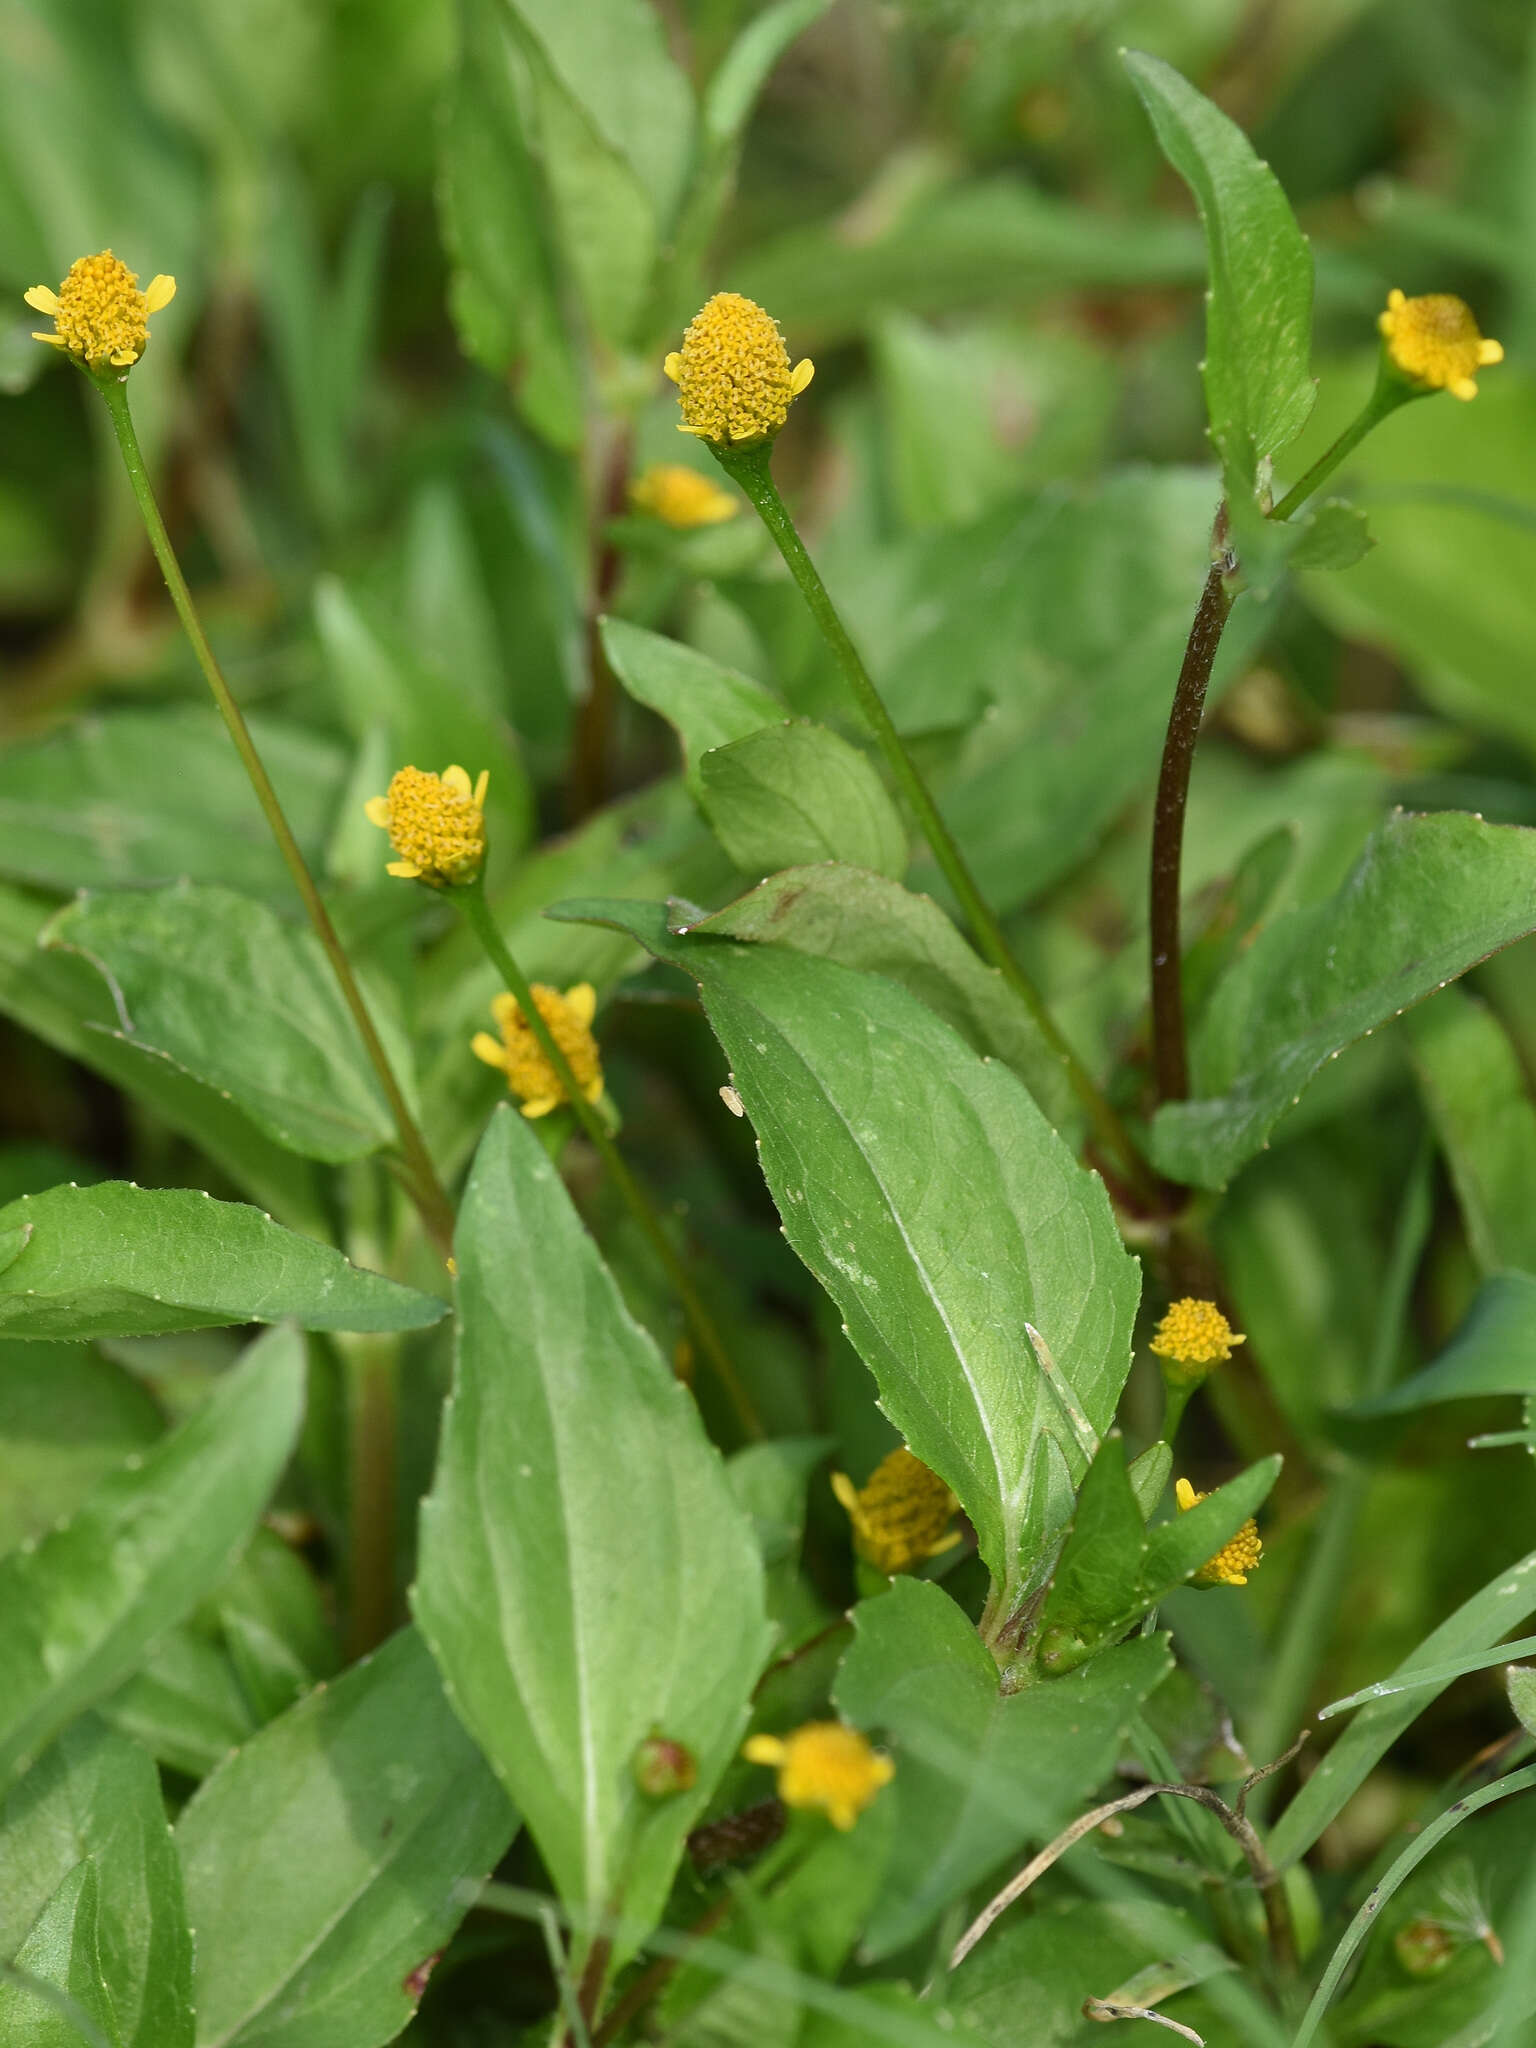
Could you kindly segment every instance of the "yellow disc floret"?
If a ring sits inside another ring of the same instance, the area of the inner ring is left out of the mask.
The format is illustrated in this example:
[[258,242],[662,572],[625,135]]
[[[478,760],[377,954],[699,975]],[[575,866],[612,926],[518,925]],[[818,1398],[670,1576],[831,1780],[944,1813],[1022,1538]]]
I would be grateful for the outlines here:
[[861,1490],[843,1473],[832,1474],[832,1489],[852,1521],[856,1549],[875,1569],[891,1577],[959,1544],[960,1533],[947,1531],[957,1504],[951,1488],[904,1446],[896,1448],[882,1461]]
[[176,288],[174,277],[157,275],[144,292],[138,289],[137,276],[108,249],[76,260],[56,292],[45,286],[33,286],[24,295],[26,304],[54,319],[55,332],[34,334],[33,338],[61,348],[88,365],[132,366],[142,356],[148,340],[147,317],[171,302]]
[[1447,390],[1456,398],[1467,401],[1477,396],[1476,370],[1502,362],[1504,351],[1500,343],[1482,336],[1470,308],[1460,298],[1446,293],[1407,298],[1400,289],[1390,291],[1387,308],[1380,316],[1379,325],[1391,364],[1403,377],[1423,391]]
[[635,508],[680,531],[721,523],[737,516],[741,502],[690,466],[675,464],[656,464],[647,469],[630,487],[630,499]]
[[386,795],[370,798],[364,808],[371,823],[387,831],[397,859],[387,864],[387,873],[398,878],[423,880],[436,888],[473,882],[482,867],[485,851],[484,803],[489,771],[482,771],[474,786],[464,768],[454,764],[440,775],[406,766],[393,775]]
[[668,354],[663,368],[678,388],[683,430],[721,447],[767,440],[783,427],[791,400],[807,387],[815,371],[809,359],[792,368],[777,324],[763,308],[738,293],[724,292],[714,295],[687,326],[681,351]]
[[[1193,1575],[1193,1584],[1208,1586],[1222,1585],[1241,1586],[1247,1584],[1247,1575],[1257,1568],[1262,1558],[1262,1543],[1255,1520],[1250,1517],[1227,1543]],[[1186,1478],[1176,1480],[1175,1493],[1179,1511],[1187,1512],[1209,1496],[1196,1490]]]
[[[479,1031],[471,1043],[476,1057],[505,1073],[511,1092],[520,1099],[524,1117],[542,1117],[569,1099],[563,1082],[535,1035],[517,999],[503,992],[490,1005],[501,1037]],[[589,1102],[596,1103],[603,1093],[604,1084],[598,1048],[591,1027],[597,1002],[593,986],[580,982],[563,992],[543,984],[534,984],[531,993],[540,1016],[569,1065],[579,1088]]]
[[1189,1369],[1188,1376],[1202,1378],[1212,1365],[1230,1359],[1232,1347],[1247,1341],[1243,1335],[1236,1333],[1213,1301],[1186,1297],[1173,1302],[1156,1328],[1150,1347],[1154,1354],[1178,1368]]
[[862,1732],[835,1722],[812,1722],[783,1737],[759,1734],[748,1739],[741,1752],[748,1761],[777,1768],[779,1796],[787,1806],[823,1810],[838,1830],[851,1830],[860,1814],[895,1774],[892,1759],[874,1750]]

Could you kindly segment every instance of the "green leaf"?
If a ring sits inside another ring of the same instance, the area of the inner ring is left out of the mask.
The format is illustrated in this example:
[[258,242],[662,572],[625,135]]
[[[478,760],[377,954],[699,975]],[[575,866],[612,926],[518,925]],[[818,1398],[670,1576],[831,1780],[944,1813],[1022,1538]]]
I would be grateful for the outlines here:
[[[604,138],[587,111],[550,69],[534,60],[530,94],[536,107],[541,162],[556,219],[562,256],[572,274],[590,327],[601,341],[617,348],[638,343],[648,306],[658,246],[655,210],[638,172]],[[637,6],[640,0],[618,0],[620,5]]]
[[142,1450],[161,1434],[165,1422],[153,1398],[130,1374],[83,1347],[0,1340],[0,1554],[29,1537],[41,1536],[60,1517],[72,1513],[100,1478],[131,1452]]
[[[1407,1727],[1432,1705],[1442,1685],[1375,1700],[1363,1708],[1325,1754],[1273,1828],[1268,1843],[1272,1861],[1282,1869],[1305,1854]],[[1536,1551],[1502,1571],[1437,1627],[1391,1675],[1396,1678],[1496,1644],[1536,1610]]]
[[903,1980],[873,1982],[842,1991],[835,2008],[811,2009],[797,2040],[797,2048],[903,2048],[981,2048],[986,2038],[956,2024],[949,2010],[935,2008]]
[[581,108],[605,146],[629,166],[647,195],[657,228],[666,228],[681,196],[692,150],[694,117],[691,91],[685,76],[671,58],[660,19],[644,0],[595,0],[577,13],[555,0],[508,0],[509,9],[569,97]]
[[[0,1959],[12,1960],[50,1898],[87,1859],[98,1882],[94,1932],[95,1957],[121,2048],[192,2048],[192,1940],[187,1926],[180,1865],[170,1838],[158,1775],[145,1751],[89,1714],[76,1721],[49,1747],[0,1804]],[[0,1986],[0,2013],[7,1995],[17,1996],[12,1986]],[[0,2039],[22,2039],[6,2029]]]
[[1511,1665],[1506,1674],[1506,1687],[1511,1707],[1522,1726],[1531,1734],[1536,1734],[1536,1671],[1527,1666]]
[[1234,123],[1165,62],[1142,52],[1123,52],[1123,59],[1167,157],[1193,192],[1205,231],[1209,272],[1204,378],[1212,438],[1221,456],[1227,492],[1234,500],[1253,496],[1259,466],[1297,436],[1311,411],[1316,389],[1309,373],[1313,276],[1311,253],[1279,184]]
[[437,1671],[415,1631],[407,1628],[328,1687],[318,1688],[253,1739],[208,1779],[184,1810],[175,1831],[197,1943],[197,2048],[372,2048],[395,2038],[415,2012],[414,1972],[445,1946],[483,1880],[511,1842],[517,1819],[483,1758],[449,1709]]
[[785,717],[784,702],[758,684],[681,643],[617,618],[607,617],[601,623],[602,646],[608,662],[629,695],[667,720],[676,729],[684,750],[684,782],[696,800],[702,800],[701,759],[707,752],[748,736]]
[[[571,1906],[621,1907],[636,1929],[659,1916],[687,1835],[736,1748],[768,1643],[758,1547],[688,1394],[629,1315],[534,1133],[509,1108],[493,1117],[471,1176],[457,1232],[460,1332],[454,1396],[447,1411],[434,1490],[424,1508],[415,1612],[460,1713],[523,1813],[560,1894]],[[658,1801],[641,1794],[631,1773],[637,1744],[656,1731],[685,1745],[698,1762],[695,1790]]]
[[1155,1529],[1144,1529],[1140,1507],[1125,1467],[1123,1445],[1112,1437],[1105,1441],[1081,1489],[1074,1525],[1056,1571],[1041,1622],[1040,1664],[1053,1673],[1071,1670],[1125,1633],[1140,1617],[1215,1556],[1253,1514],[1273,1486],[1282,1462],[1278,1454],[1262,1460],[1188,1510],[1179,1511]]
[[203,1409],[161,1442],[100,1484],[74,1516],[36,1546],[0,1561],[0,1779],[13,1772],[84,1708],[105,1696],[135,1668],[147,1646],[184,1617],[225,1573],[246,1543],[290,1455],[302,1413],[305,1358],[296,1334],[280,1330],[257,1341]]
[[[291,901],[292,883],[221,719],[195,706],[164,710],[131,710],[91,716],[43,739],[9,747],[0,759],[0,873],[51,889],[156,885],[194,874],[202,881]],[[253,717],[251,731],[302,849],[312,862],[322,853],[343,780],[345,763],[335,744],[300,729]]]
[[1045,1560],[1054,1510],[1045,1480],[1045,1439],[1059,1441],[1061,1476],[1086,1466],[1029,1347],[1025,1322],[1038,1328],[1094,1430],[1107,1431],[1126,1375],[1140,1273],[1120,1241],[1101,1181],[1078,1165],[1009,1068],[980,1058],[943,1022],[894,982],[781,949],[669,934],[658,911],[627,903],[561,905],[559,914],[611,922],[696,980],[759,1140],[762,1163],[791,1244],[842,1310],[850,1336],[878,1381],[882,1406],[916,1453],[950,1484],[976,1528],[981,1554],[1012,1608]]
[[[183,882],[161,891],[82,896],[55,916],[40,943],[80,954],[107,978],[124,1042],[166,1060],[237,1103],[261,1129],[287,1148],[332,1164],[363,1158],[394,1139],[394,1121],[317,939],[249,897]],[[371,1007],[397,1072],[409,1073],[409,1043],[373,1003]]]
[[0,1229],[30,1223],[33,1235],[19,1258],[0,1275],[0,1327],[22,1338],[86,1339],[291,1319],[308,1329],[371,1331],[425,1328],[446,1314],[446,1303],[352,1265],[337,1250],[284,1229],[256,1210],[184,1189],[149,1190],[121,1181],[84,1187],[62,1186],[0,1208]]
[[1164,1106],[1153,1123],[1152,1158],[1163,1173],[1192,1185],[1217,1188],[1265,1144],[1273,1128],[1324,1064],[1347,1046],[1495,951],[1536,929],[1536,831],[1490,825],[1460,812],[1417,817],[1396,811],[1378,830],[1336,896],[1277,916],[1231,968],[1210,1000],[1192,1044],[1193,1101]]
[[1459,989],[1448,989],[1404,1019],[1420,1090],[1447,1160],[1473,1255],[1486,1275],[1512,1266],[1536,1275],[1536,1109],[1517,1054],[1498,1018],[1474,997]]
[[1143,1638],[1106,1653],[1084,1672],[1005,1696],[999,1691],[997,1666],[963,1613],[939,1586],[903,1577],[887,1592],[855,1609],[856,1634],[833,1691],[839,1713],[864,1729],[884,1731],[894,1753],[897,1772],[888,1793],[898,1807],[892,1859],[860,1949],[861,1960],[872,1961],[905,1946],[975,1882],[1030,1840],[1049,1839],[1113,1766],[1118,1746],[1141,1704],[1172,1667],[1165,1637]]
[[[0,1979],[0,2028],[9,2048],[80,2048],[80,2042],[121,2048],[99,1950],[99,1885],[94,1862],[87,1856],[73,1866],[48,1901],[10,1965],[17,1974]],[[52,1987],[58,1997],[50,2000],[41,1993],[40,1986]]]
[[140,1744],[158,1761],[194,1780],[204,1778],[254,1733],[259,1725],[227,1649],[203,1630],[194,1619],[160,1634],[127,1680],[98,1706],[101,1714],[114,1727]]
[[1372,1399],[1356,1404],[1349,1413],[1367,1416],[1408,1412],[1446,1401],[1494,1395],[1536,1396],[1536,1275],[1514,1272],[1493,1275],[1483,1282],[1466,1317],[1446,1348],[1429,1365]]
[[510,37],[499,0],[464,0],[458,11],[463,39],[459,65],[446,97],[440,136],[438,196],[445,244],[452,263],[449,306],[466,350],[489,371],[511,375],[513,393],[526,420],[557,447],[577,447],[581,430],[581,401],[571,349],[561,318],[555,268],[537,173],[531,157],[509,65]]
[[828,728],[804,722],[786,722],[703,754],[698,763],[702,805],[716,834],[733,862],[747,872],[832,860],[899,879],[907,864],[907,831],[875,768],[859,751]]
[[1374,544],[1369,532],[1366,515],[1353,506],[1331,498],[1297,523],[1298,538],[1288,557],[1290,568],[1342,571],[1353,567],[1364,558]]
[[1083,1114],[1060,1063],[1027,1008],[995,969],[982,962],[938,905],[883,876],[836,864],[818,864],[777,873],[724,909],[689,925],[688,931],[779,946],[889,978],[910,990],[982,1055],[1001,1059],[1020,1076],[1049,1120],[1071,1144],[1081,1136]]
[[165,1062],[151,1060],[113,1035],[118,1021],[103,977],[83,961],[61,953],[43,953],[36,942],[50,912],[15,891],[0,888],[0,1011],[59,1051],[100,1074],[148,1107],[197,1147],[251,1197],[292,1225],[318,1237],[330,1234],[332,1211],[313,1164],[279,1147],[229,1102]]
[[[1193,1915],[1143,1899],[1057,1898],[1033,1903],[1032,1910],[1005,1918],[977,1947],[950,1980],[954,2010],[996,2048],[1060,2048],[1095,2038],[1080,2017],[1086,1998],[1102,1997],[1154,1960],[1170,1967],[1208,1957],[1230,1969],[1231,1961],[1212,1949],[1205,1926]],[[1274,2021],[1272,2034],[1230,2034],[1222,2038],[1280,2042],[1286,2039]]]

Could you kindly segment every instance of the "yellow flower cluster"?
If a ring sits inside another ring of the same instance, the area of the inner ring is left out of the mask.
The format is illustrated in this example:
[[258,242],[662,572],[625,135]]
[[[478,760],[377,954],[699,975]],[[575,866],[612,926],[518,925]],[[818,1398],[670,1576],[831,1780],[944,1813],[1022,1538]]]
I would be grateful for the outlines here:
[[857,1551],[877,1570],[891,1577],[947,1550],[962,1541],[959,1533],[947,1530],[958,1503],[948,1486],[903,1445],[885,1457],[861,1490],[843,1472],[832,1475],[833,1491],[851,1519]]
[[57,292],[41,284],[28,289],[23,297],[30,307],[54,318],[55,333],[34,333],[33,338],[61,348],[93,367],[106,362],[117,367],[129,367],[140,359],[148,342],[147,318],[168,304],[176,292],[175,278],[157,274],[144,292],[138,289],[137,277],[109,249],[75,260]]
[[[521,1100],[523,1116],[538,1119],[568,1100],[564,1085],[514,996],[503,992],[490,1005],[501,1037],[483,1031],[475,1034],[471,1048],[478,1058],[505,1073],[511,1092]],[[603,1093],[604,1082],[597,1045],[591,1027],[597,1002],[593,986],[581,982],[562,993],[545,984],[533,984],[532,995],[539,1013],[587,1100],[595,1104]]]
[[838,1830],[850,1831],[861,1813],[895,1774],[892,1759],[875,1751],[863,1733],[836,1722],[812,1722],[785,1736],[756,1735],[744,1744],[742,1754],[749,1761],[777,1768],[779,1796],[788,1807],[823,1810]]
[[1469,306],[1453,294],[1434,294],[1410,298],[1396,288],[1389,293],[1387,309],[1378,318],[1390,362],[1406,380],[1425,391],[1445,389],[1457,398],[1468,402],[1478,394],[1474,371],[1503,361],[1502,344],[1482,336]]
[[805,359],[792,369],[778,325],[763,308],[740,294],[725,292],[714,295],[687,326],[681,350],[665,357],[664,372],[678,387],[682,420],[680,429],[718,446],[740,445],[770,438],[784,426],[790,402],[811,383],[815,366]]
[[738,514],[741,502],[695,469],[681,464],[654,464],[630,485],[631,505],[679,531],[726,522]]
[[1172,1303],[1156,1328],[1150,1347],[1153,1353],[1175,1369],[1167,1376],[1180,1380],[1203,1379],[1212,1365],[1230,1359],[1232,1347],[1246,1341],[1244,1336],[1233,1331],[1226,1318],[1212,1301],[1185,1297]]
[[[1193,1575],[1194,1584],[1210,1586],[1219,1585],[1242,1586],[1247,1583],[1247,1576],[1262,1560],[1262,1543],[1254,1518],[1249,1518],[1226,1544]],[[1198,1492],[1186,1478],[1179,1478],[1174,1488],[1179,1512],[1186,1512],[1208,1497],[1206,1493]]]
[[398,878],[419,879],[437,888],[474,881],[485,858],[484,802],[489,772],[483,770],[473,787],[465,769],[454,764],[440,775],[408,766],[395,772],[386,795],[370,798],[364,808],[371,823],[387,831],[398,859],[387,864],[387,873]]

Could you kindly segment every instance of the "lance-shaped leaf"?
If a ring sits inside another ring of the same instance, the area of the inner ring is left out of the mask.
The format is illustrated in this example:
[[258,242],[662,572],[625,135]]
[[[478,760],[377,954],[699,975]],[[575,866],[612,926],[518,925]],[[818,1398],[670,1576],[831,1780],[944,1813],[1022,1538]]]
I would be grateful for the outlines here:
[[846,966],[887,976],[915,993],[979,1053],[993,1055],[1015,1068],[1050,1121],[1071,1142],[1080,1134],[1083,1118],[1062,1065],[1021,998],[976,954],[937,903],[881,875],[833,863],[787,868],[703,921],[689,920],[690,931],[780,946],[792,951],[836,959]]
[[329,1686],[317,1687],[230,1758],[202,1787],[181,1814],[175,1831],[197,1943],[197,2048],[372,2048],[394,2039],[413,2015],[432,1963],[512,1837],[517,1821],[489,1767],[444,1700],[441,1678],[415,1630],[405,1629]]
[[1284,912],[1265,926],[1216,987],[1193,1039],[1191,1101],[1163,1106],[1153,1126],[1152,1156],[1162,1172],[1191,1185],[1217,1188],[1267,1142],[1270,1132],[1322,1066],[1342,1049],[1491,954],[1536,929],[1536,829],[1491,825],[1462,812],[1417,816],[1398,811],[1375,833],[1342,888],[1327,900]]
[[1309,415],[1316,391],[1309,373],[1313,271],[1311,253],[1278,181],[1235,124],[1170,66],[1154,56],[1126,51],[1122,58],[1147,109],[1163,151],[1195,196],[1206,238],[1209,276],[1204,379],[1212,439],[1221,454],[1228,495],[1239,502],[1251,499],[1258,467],[1296,436]]
[[26,1761],[80,1711],[106,1695],[136,1667],[147,1646],[186,1615],[223,1578],[247,1542],[289,1457],[302,1415],[304,1379],[303,1343],[292,1331],[279,1331],[259,1339],[204,1407],[147,1453],[132,1455],[121,1470],[101,1482],[78,1511],[34,1548],[23,1548],[0,1562],[0,1780]]
[[612,903],[562,906],[560,914],[613,922],[698,981],[713,1026],[730,1061],[733,1083],[757,1130],[763,1166],[791,1244],[842,1309],[850,1336],[875,1375],[884,1408],[916,1453],[950,1484],[976,1528],[982,1556],[1011,1606],[1045,1553],[1047,1437],[1075,1476],[1087,1465],[1077,1434],[1033,1353],[1025,1325],[1038,1329],[1072,1398],[1094,1432],[1108,1429],[1126,1373],[1140,1275],[1123,1248],[1101,1181],[1080,1167],[1011,1070],[982,1057],[903,987],[820,958],[670,933],[655,907]]
[[[183,1898],[181,1870],[168,1829],[159,1779],[151,1759],[138,1745],[87,1714],[66,1730],[0,1803],[0,1960],[12,1961],[66,1881],[87,1858],[97,1881],[94,1915],[66,1916],[74,1934],[89,1945],[122,2048],[192,2048],[192,1944]],[[10,1985],[0,1991],[0,2013],[5,1999],[21,1995]],[[67,1989],[67,1970],[53,1980]],[[7,2042],[25,2037],[0,2031]],[[67,1924],[55,1905],[55,1924]]]
[[15,1337],[83,1340],[105,1336],[153,1334],[230,1324],[292,1320],[310,1329],[372,1331],[426,1327],[446,1314],[446,1303],[353,1265],[336,1249],[285,1229],[256,1209],[183,1189],[148,1190],[122,1181],[85,1187],[65,1184],[0,1208],[0,1231],[30,1229],[24,1248],[0,1273],[0,1330]]
[[[40,942],[80,953],[103,974],[113,995],[122,1041],[166,1060],[235,1101],[265,1133],[307,1157],[338,1163],[365,1157],[393,1139],[394,1121],[318,943],[310,932],[290,926],[262,904],[231,891],[182,883],[163,891],[83,895],[54,918]],[[374,1012],[397,1072],[408,1070],[408,1048],[375,1003]]]
[[[413,1607],[457,1709],[526,1818],[561,1895],[573,1908],[622,1908],[630,1929],[644,1929],[660,1912],[687,1835],[735,1748],[768,1644],[761,1559],[753,1531],[689,1395],[630,1316],[543,1148],[522,1119],[505,1107],[492,1119],[472,1172],[457,1232],[460,1332],[454,1392],[446,1413],[434,1489],[422,1512],[421,1560]],[[697,1765],[694,1788],[658,1798],[641,1792],[634,1775],[638,1745],[654,1734],[684,1745]],[[634,1945],[628,1930],[615,1937],[621,1953]]]
[[700,765],[704,755],[783,720],[788,707],[760,684],[716,662],[695,649],[618,618],[604,618],[600,629],[605,656],[629,695],[667,720],[677,733],[684,752],[684,781],[696,799],[701,797]]

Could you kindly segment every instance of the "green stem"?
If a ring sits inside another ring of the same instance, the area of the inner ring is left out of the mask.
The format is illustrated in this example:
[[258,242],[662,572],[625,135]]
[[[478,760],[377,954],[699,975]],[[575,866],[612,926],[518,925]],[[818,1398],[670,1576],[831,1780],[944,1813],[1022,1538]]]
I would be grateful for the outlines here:
[[1374,391],[1361,412],[1269,513],[1270,520],[1286,522],[1338,467],[1375,425],[1404,403],[1421,394],[1382,367]]
[[680,1257],[624,1159],[598,1110],[588,1101],[566,1057],[538,1009],[529,984],[507,946],[485,900],[483,878],[451,892],[553,1068],[582,1129],[600,1155],[631,1214],[664,1267],[698,1343],[735,1408],[740,1424],[750,1437],[763,1438],[765,1431],[711,1318]]
[[348,1572],[347,1654],[354,1659],[376,1649],[397,1626],[396,1542],[399,1338],[391,1336],[338,1336],[336,1340],[345,1373],[348,1441]]
[[402,1178],[432,1238],[446,1258],[451,1252],[455,1214],[376,1030],[343,947],[243,718],[205,635],[154,496],[130,414],[124,375],[87,373],[105,401],[144,525],[174,606],[329,963],[394,1117],[404,1169]]
[[913,760],[798,533],[770,473],[771,441],[742,448],[706,443],[726,473],[746,492],[779,550],[876,741],[896,782],[963,912],[979,948],[1026,1007],[1054,1057],[1059,1061],[1101,1144],[1116,1158],[1142,1198],[1155,1199],[1155,1184],[1116,1111],[1089,1075],[1049,1012],[1038,989],[1019,964]]
[[[1284,1622],[1247,1743],[1252,1754],[1271,1756],[1292,1739],[1333,1636],[1338,1603],[1352,1566],[1355,1531],[1375,1475],[1371,1465],[1352,1459],[1333,1482],[1298,1582],[1287,1603]],[[1394,1235],[1372,1345],[1358,1397],[1367,1400],[1390,1385],[1408,1313],[1411,1292],[1431,1220],[1430,1175],[1433,1147],[1427,1133],[1411,1168]],[[1261,1818],[1275,1785],[1267,1780],[1253,1800]]]

